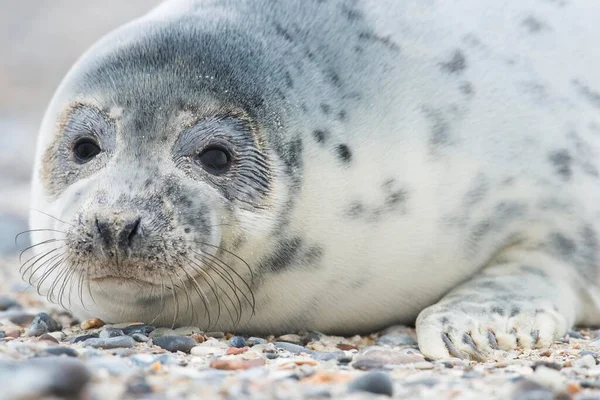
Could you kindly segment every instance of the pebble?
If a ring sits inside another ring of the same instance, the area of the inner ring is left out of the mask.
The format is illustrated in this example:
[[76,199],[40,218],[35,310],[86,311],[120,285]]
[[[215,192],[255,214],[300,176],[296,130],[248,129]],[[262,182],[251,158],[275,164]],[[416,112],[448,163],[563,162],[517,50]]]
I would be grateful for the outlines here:
[[379,337],[376,342],[377,345],[402,346],[413,346],[418,344],[413,337],[408,334],[404,333],[392,333]]
[[410,348],[406,349],[398,350],[380,346],[371,346],[362,350],[358,355],[354,357],[353,367],[357,369],[365,369],[380,368],[386,365],[409,364],[426,361],[425,360],[422,354],[416,350]]
[[219,339],[225,337],[225,334],[222,332],[207,332],[209,333],[205,333],[205,336],[214,338]]
[[44,349],[44,353],[57,356],[65,355],[69,357],[77,357],[78,355],[77,351],[71,348],[65,347],[61,347],[55,346],[57,347],[49,347]]
[[190,351],[191,354],[195,356],[222,355],[225,353],[225,350],[219,347],[211,346],[194,346]]
[[513,389],[511,397],[512,400],[553,400],[555,399],[553,391],[547,387],[537,382],[526,379],[522,379],[516,383]]
[[100,319],[96,318],[92,318],[81,322],[80,327],[81,329],[86,330],[97,328],[99,328],[105,325],[104,321]]
[[277,339],[278,342],[286,342],[296,344],[302,344],[302,339],[299,335],[295,334],[288,334],[280,336]]
[[383,372],[376,371],[367,373],[351,382],[348,386],[348,392],[365,392],[392,397],[393,395],[393,383],[388,374]]
[[2,387],[2,398],[10,399],[15,398],[40,398],[52,396],[62,398],[80,398],[83,390],[91,376],[89,370],[83,362],[75,358],[69,357],[39,357],[25,360],[15,363],[9,363],[0,367],[0,387]]
[[295,344],[287,342],[276,342],[273,344],[277,347],[276,348],[285,350],[290,352],[294,354],[302,354],[300,353],[312,354],[312,350],[310,350],[302,346]]
[[125,335],[132,335],[136,333],[139,333],[144,335],[147,336],[156,329],[154,326],[150,325],[141,324],[138,324],[134,325],[130,325],[126,327],[122,327],[118,328],[121,329]]
[[123,336],[124,332],[120,329],[114,328],[105,328],[99,333],[99,338],[110,338],[114,337]]
[[169,335],[165,335],[163,336],[155,337],[152,339],[152,343],[164,349],[169,351],[174,352],[180,351],[185,353],[189,353],[190,351],[197,344],[193,338],[187,336]]
[[573,361],[573,366],[583,368],[591,368],[596,366],[596,362],[595,358],[591,355],[590,354],[586,354],[586,355],[581,356]]
[[144,378],[139,378],[131,382],[127,382],[127,393],[134,395],[140,395],[149,394],[153,393],[153,389]]
[[185,336],[190,336],[194,334],[202,333],[202,331],[200,328],[192,326],[184,326],[182,327],[177,328],[173,331],[178,335]]
[[265,339],[256,337],[251,337],[247,339],[247,345],[252,347],[254,346],[263,344],[267,344],[269,342]]
[[585,337],[578,332],[572,330],[568,332],[568,334],[571,338],[580,339],[585,339]]
[[164,328],[156,328],[148,335],[150,339],[154,338],[168,335],[171,336],[178,336],[173,329],[162,327]]
[[322,361],[339,360],[345,357],[345,353],[341,351],[331,352],[320,352],[314,351],[310,354],[315,360]]
[[132,338],[138,342],[148,342],[149,340],[149,338],[145,335],[141,333],[134,333],[130,335]]
[[240,359],[226,360],[221,359],[217,359],[210,363],[210,367],[213,368],[223,370],[243,370],[256,367],[265,366],[265,360],[263,359],[244,360]]
[[98,338],[98,334],[90,334],[86,335],[82,335],[70,338],[66,341],[73,343],[83,342],[89,339],[96,338]]
[[135,354],[128,357],[129,360],[136,365],[142,367],[147,367],[157,362],[157,360],[155,356],[151,354]]
[[226,354],[230,355],[234,355],[241,354],[247,352],[250,348],[246,346],[246,347],[239,348],[235,347],[229,347],[226,352]]
[[50,335],[46,333],[43,334],[38,337],[38,340],[43,341],[47,341],[58,344],[59,342],[57,339]]
[[45,333],[58,331],[62,329],[61,324],[55,320],[47,313],[42,312],[36,315],[30,326],[27,331],[27,335],[32,336],[39,336]]
[[21,307],[13,298],[6,296],[0,296],[0,311],[5,311],[9,309],[16,308],[21,308]]
[[136,341],[129,336],[117,336],[119,337],[105,338],[91,338],[84,341],[83,344],[85,346],[90,346],[94,348],[110,349],[121,348],[130,348],[136,345]]
[[248,345],[246,341],[243,337],[239,336],[232,336],[229,340],[229,342],[230,346],[238,348],[242,348],[247,346]]
[[64,340],[66,336],[66,334],[65,333],[61,331],[56,331],[58,332],[51,332],[47,334],[51,336],[54,338],[58,341],[60,342]]
[[5,333],[6,337],[17,338],[21,337],[21,333],[20,329],[9,329],[11,330],[6,330]]
[[5,338],[6,336],[6,332],[2,330],[0,330],[0,339]]
[[22,326],[30,324],[35,318],[35,314],[31,314],[31,313],[19,310],[12,310],[0,312],[0,319],[7,319],[14,324]]

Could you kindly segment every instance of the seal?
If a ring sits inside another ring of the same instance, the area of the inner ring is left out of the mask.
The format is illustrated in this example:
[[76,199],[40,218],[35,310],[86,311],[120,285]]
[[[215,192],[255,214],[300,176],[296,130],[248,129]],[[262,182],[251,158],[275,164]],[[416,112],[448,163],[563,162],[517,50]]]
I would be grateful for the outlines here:
[[499,350],[548,346],[575,324],[599,324],[600,132],[600,54],[592,48],[599,34],[600,10],[585,0],[557,1],[440,2],[376,0],[201,1],[173,0],[107,35],[78,60],[56,91],[42,123],[35,166],[31,220],[33,247],[23,254],[22,273],[40,292],[81,317],[99,317],[109,322],[136,320],[161,325],[183,325],[253,334],[313,330],[339,334],[367,332],[398,323],[416,325],[420,350],[428,357],[492,358]]

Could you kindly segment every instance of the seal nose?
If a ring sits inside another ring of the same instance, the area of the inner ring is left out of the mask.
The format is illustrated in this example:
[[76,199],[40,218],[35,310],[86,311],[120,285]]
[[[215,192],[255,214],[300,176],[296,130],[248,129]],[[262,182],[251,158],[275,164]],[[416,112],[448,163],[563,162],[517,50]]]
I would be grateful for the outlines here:
[[95,223],[98,233],[105,246],[110,249],[116,244],[120,250],[125,250],[131,247],[133,241],[136,235],[138,235],[141,217],[138,216],[119,221],[111,221],[106,218],[101,218],[97,217]]

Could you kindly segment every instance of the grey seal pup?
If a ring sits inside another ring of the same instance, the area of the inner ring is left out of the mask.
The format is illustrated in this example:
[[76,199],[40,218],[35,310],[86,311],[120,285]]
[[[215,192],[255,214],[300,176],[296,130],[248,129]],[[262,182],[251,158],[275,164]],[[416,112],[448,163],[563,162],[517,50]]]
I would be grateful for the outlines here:
[[397,323],[416,325],[420,349],[427,357],[491,358],[503,350],[548,346],[575,324],[599,324],[600,134],[600,53],[593,47],[600,35],[600,9],[593,2],[536,0],[483,2],[474,0],[443,2],[416,0],[227,0],[183,1],[172,0],[104,37],[78,60],[59,87],[46,112],[40,131],[34,177],[31,222],[33,246],[23,254],[22,274],[44,294],[81,317],[98,317],[110,322],[135,320],[162,325],[193,325],[206,329],[258,334],[310,330],[341,334],[373,331]]

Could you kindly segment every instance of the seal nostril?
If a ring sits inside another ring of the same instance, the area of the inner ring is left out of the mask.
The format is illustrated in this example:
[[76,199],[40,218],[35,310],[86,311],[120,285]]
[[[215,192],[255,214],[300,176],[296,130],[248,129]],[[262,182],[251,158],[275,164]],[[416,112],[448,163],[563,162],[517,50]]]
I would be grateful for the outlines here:
[[95,224],[98,232],[100,236],[104,242],[107,247],[110,247],[112,240],[111,232],[109,223],[105,222],[107,221],[102,221],[97,218],[96,217]]

